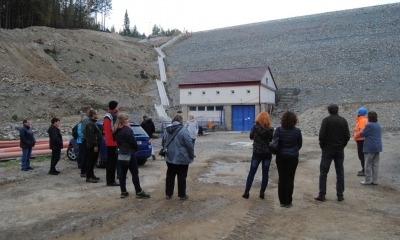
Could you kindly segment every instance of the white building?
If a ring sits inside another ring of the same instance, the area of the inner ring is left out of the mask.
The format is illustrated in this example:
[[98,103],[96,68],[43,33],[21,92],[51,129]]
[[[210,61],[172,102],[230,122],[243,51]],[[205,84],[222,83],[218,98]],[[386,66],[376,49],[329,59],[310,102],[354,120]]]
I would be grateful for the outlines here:
[[196,120],[204,125],[211,121],[215,125],[225,125],[228,130],[239,131],[246,131],[250,130],[258,113],[262,111],[271,112],[272,108],[275,103],[275,94],[277,87],[269,67],[259,67],[197,71],[190,72],[179,84],[180,94],[180,103],[185,121],[189,114],[194,115]]

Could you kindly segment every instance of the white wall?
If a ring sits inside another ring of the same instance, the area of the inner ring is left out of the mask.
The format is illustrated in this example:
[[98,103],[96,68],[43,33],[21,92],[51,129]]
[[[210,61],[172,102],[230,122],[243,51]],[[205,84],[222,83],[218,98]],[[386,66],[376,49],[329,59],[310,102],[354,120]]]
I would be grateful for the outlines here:
[[[276,90],[276,88],[273,82],[272,76],[271,75],[269,71],[267,71],[264,75],[261,81],[262,83],[263,84],[264,84],[271,88],[272,89]],[[268,81],[265,80],[268,79]]]

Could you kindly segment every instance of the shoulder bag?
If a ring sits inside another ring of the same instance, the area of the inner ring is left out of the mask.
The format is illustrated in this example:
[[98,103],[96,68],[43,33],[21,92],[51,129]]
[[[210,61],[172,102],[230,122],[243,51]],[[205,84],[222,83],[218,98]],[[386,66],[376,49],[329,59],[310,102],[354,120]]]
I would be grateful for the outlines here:
[[169,145],[173,140],[175,137],[183,127],[181,127],[169,142],[167,145],[160,150],[159,155],[165,158],[165,157],[167,153],[167,149]]
[[277,128],[275,132],[274,136],[272,140],[269,144],[269,150],[272,154],[276,155],[279,149],[279,128]]

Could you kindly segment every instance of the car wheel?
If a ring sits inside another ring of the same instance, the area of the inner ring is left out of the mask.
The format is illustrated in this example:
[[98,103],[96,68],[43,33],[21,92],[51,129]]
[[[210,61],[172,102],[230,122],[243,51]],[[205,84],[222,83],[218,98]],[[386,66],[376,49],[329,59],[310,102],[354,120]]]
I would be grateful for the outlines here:
[[96,167],[99,168],[105,168],[106,166],[106,159],[103,158],[101,154],[100,153],[96,162]]
[[140,165],[144,165],[147,161],[147,159],[137,159],[137,164]]
[[67,150],[67,155],[68,159],[72,161],[76,161],[77,159],[77,157],[75,153],[74,148],[72,145],[70,145]]

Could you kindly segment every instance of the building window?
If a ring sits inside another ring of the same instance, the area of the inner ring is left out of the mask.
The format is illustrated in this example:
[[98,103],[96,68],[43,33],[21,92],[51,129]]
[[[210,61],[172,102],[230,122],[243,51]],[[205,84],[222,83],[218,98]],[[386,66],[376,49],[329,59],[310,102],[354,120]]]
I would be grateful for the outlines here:
[[195,106],[190,106],[189,109],[189,111],[196,111],[197,109],[197,107]]
[[219,95],[220,93],[220,91],[216,91],[216,95]]
[[235,90],[231,90],[231,94],[234,94],[235,92]]
[[246,90],[246,94],[250,94],[250,90]]
[[192,93],[193,92],[188,92],[188,96],[190,96]]
[[197,109],[198,107],[198,111],[205,111],[205,106],[198,106]]
[[217,111],[222,111],[223,110],[223,106],[216,106],[215,109]]
[[268,79],[267,77],[265,82],[268,86]]
[[206,110],[207,108],[207,111],[214,111],[214,106],[207,106]]

